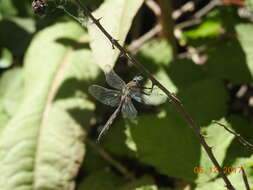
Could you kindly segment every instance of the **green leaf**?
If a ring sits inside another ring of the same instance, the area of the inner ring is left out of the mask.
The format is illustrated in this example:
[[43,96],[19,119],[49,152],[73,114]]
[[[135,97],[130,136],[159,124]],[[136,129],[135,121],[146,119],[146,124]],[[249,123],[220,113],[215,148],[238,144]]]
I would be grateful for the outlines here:
[[[240,116],[241,115],[230,115],[227,119],[229,122],[231,126],[231,130],[232,130],[239,134],[250,143],[253,143],[253,136],[251,135],[253,132],[253,127],[252,129],[253,124],[248,121]],[[233,143],[233,146],[231,146],[228,155],[227,153],[228,160],[230,163],[235,161],[238,157],[250,157],[252,153],[252,151],[246,147],[241,144],[238,140],[239,139],[235,139]]]
[[[0,79],[0,98],[1,100],[5,100],[10,99],[10,103],[7,103],[6,108],[6,109],[10,109],[6,112],[8,112],[8,114],[13,115],[18,107],[15,102],[19,102],[21,100],[23,93],[23,88],[24,86],[23,81],[24,83],[23,69],[18,67],[19,68],[14,68],[3,73],[3,74]],[[16,105],[14,106],[10,106],[11,102],[14,104]]]
[[201,81],[196,82],[186,87],[179,91],[178,96],[182,102],[184,106],[194,120],[200,125],[207,125],[210,121],[214,120],[218,120],[224,116],[227,112],[227,104],[229,97],[224,85],[220,80],[214,79],[205,79]]
[[0,68],[4,69],[7,68],[11,66],[13,62],[13,57],[11,53],[8,49],[4,48],[3,48],[0,59]]
[[154,180],[150,177],[149,176],[145,176],[141,178],[136,180],[131,183],[125,185],[119,188],[119,190],[158,190],[157,186],[154,184]]
[[239,41],[245,56],[245,63],[248,70],[250,72],[251,80],[252,82],[253,70],[253,50],[252,52],[253,40],[249,37],[253,35],[253,26],[250,24],[240,24],[236,26],[236,30],[238,35],[238,39]]
[[183,32],[186,39],[190,39],[195,40],[201,38],[213,37],[217,37],[220,33],[222,31],[222,27],[220,22],[213,20],[207,20],[197,27],[196,29]]
[[[245,189],[242,177],[242,173],[240,167],[243,166],[247,174],[250,184],[253,184],[253,176],[251,167],[253,166],[253,160],[252,151],[243,146],[238,140],[235,136],[224,129],[225,128],[213,124],[201,132],[206,135],[206,139],[208,143],[213,149],[215,155],[222,167],[224,171],[228,174],[229,178],[236,189]],[[225,190],[224,185],[224,181],[218,176],[219,178],[212,182],[208,182],[211,176],[213,177],[217,176],[217,174],[213,165],[208,159],[207,157],[202,157],[201,166],[206,173],[199,174],[197,190],[201,190],[212,189],[212,188],[216,189]],[[227,120],[219,121],[221,123],[232,130],[242,135],[243,137],[251,142],[252,140],[252,135],[250,135],[252,130],[248,123],[237,115],[231,115]],[[234,170],[229,174],[229,168]],[[202,148],[202,155],[206,155]],[[207,132],[211,130],[213,132]]]
[[23,95],[24,88],[23,81],[23,70],[20,68],[15,68],[5,72],[2,76],[0,80],[0,126],[0,130],[3,130],[4,127],[7,122],[15,113],[22,99]]
[[250,61],[246,56],[250,56],[248,53],[248,55],[244,53],[245,50],[241,47],[240,43],[236,40],[229,40],[221,44],[220,43],[218,48],[211,48],[206,52],[208,55],[208,59],[205,65],[206,68],[210,74],[219,78],[228,80],[236,84],[246,83],[251,81],[252,79],[252,70],[251,66]]
[[207,14],[208,15],[203,18],[204,19],[200,24],[195,27],[189,27],[191,28],[184,31],[183,30],[182,41],[184,45],[184,40],[186,40],[188,45],[200,46],[203,45],[208,47],[212,47],[213,45],[217,46],[216,42],[218,42],[223,38],[222,34],[226,34],[227,36],[234,35],[234,27],[236,23],[240,23],[242,21],[241,20],[238,16],[237,10],[236,7],[228,6],[219,6],[214,9]]
[[[67,22],[54,25],[45,29],[36,35],[29,48],[25,58],[24,74],[25,78],[24,84],[25,86],[24,97],[14,116],[8,123],[2,132],[0,138],[0,169],[2,173],[0,177],[0,185],[2,190],[25,189],[65,190],[74,189],[75,184],[74,179],[77,173],[83,158],[84,152],[84,133],[82,126],[87,126],[91,113],[94,109],[94,104],[82,97],[87,97],[87,91],[88,81],[96,78],[99,72],[97,67],[94,63],[91,52],[82,40],[83,39],[87,40],[87,35],[79,25],[71,22]],[[82,115],[83,120],[80,120],[80,115]]]
[[[137,124],[128,123],[129,127],[126,132],[128,140],[126,143],[131,150],[136,152],[137,158],[141,161],[154,167],[161,173],[166,175],[185,179],[185,180],[201,182],[210,180],[214,175],[208,171],[213,165],[203,148],[200,149],[199,141],[187,124],[178,116],[172,112],[162,113],[157,116],[140,116],[138,120],[138,127]],[[208,137],[206,139],[209,146],[213,146],[214,153],[219,163],[223,162],[226,156],[226,152],[234,137],[232,134],[224,132],[223,128],[212,125],[209,126],[201,131]],[[199,174],[193,171],[195,167],[201,167],[207,172]]]
[[[151,40],[145,43],[139,50],[137,54],[137,58],[139,62],[147,67],[148,70],[152,71],[152,73],[156,78],[158,80],[167,88],[170,89],[171,92],[176,93],[178,89],[177,88],[171,79],[167,72],[165,68],[169,66],[169,67],[173,65],[171,64],[172,56],[172,51],[171,47],[166,40],[162,39],[154,39],[156,40]],[[150,86],[152,85],[150,81],[147,82],[150,82],[146,84],[146,86]]]
[[82,2],[83,3],[88,6],[98,7],[98,5],[99,5],[105,0],[81,0]]
[[[200,145],[196,137],[186,123],[182,120],[183,119],[174,112],[176,111],[164,111],[157,115],[143,115],[138,117],[138,125],[130,122],[127,123],[128,129],[127,127],[126,134],[128,139],[126,142],[129,148],[130,149],[135,152],[138,159],[146,164],[153,166],[159,172],[166,175],[185,179],[190,181],[194,181],[196,179],[197,175],[193,172],[193,168],[198,165],[200,157]],[[120,128],[121,126],[116,125],[115,128]]]
[[86,143],[86,154],[83,162],[83,166],[82,169],[86,172],[90,172],[99,170],[108,166],[108,162],[106,161],[99,155],[97,150],[93,147],[88,144],[90,143]]
[[157,65],[158,66],[162,66],[162,65],[166,66],[169,65],[172,59],[172,49],[170,45],[166,40],[162,39],[153,39],[143,44],[139,50],[137,56],[141,62],[142,62],[146,65],[150,65],[152,63]]
[[35,32],[36,30],[36,23],[34,19],[30,18],[12,17],[14,18],[9,18],[8,20],[13,22],[14,23],[19,27],[24,30],[28,33],[31,34]]
[[[225,184],[223,180],[224,179],[218,178],[213,181],[205,183],[198,184],[196,188],[196,190],[208,190],[212,189],[219,190],[227,190],[226,186],[225,188]],[[245,189],[245,185],[242,176],[242,174],[238,168],[235,173],[228,175],[228,177],[230,181],[235,188],[236,189]],[[253,178],[252,176],[248,176],[249,184],[251,188],[253,184]]]
[[[205,139],[207,143],[212,149],[214,155],[220,165],[222,165],[222,164],[225,159],[227,151],[231,143],[234,138],[234,135],[225,131],[224,128],[216,124],[211,124],[206,127],[201,129],[201,134],[202,134],[206,137]],[[195,166],[197,167],[201,167],[203,169],[204,173],[199,173],[198,179],[196,180],[198,184],[199,183],[209,181],[209,180],[214,178],[219,174],[214,172],[215,169],[213,164],[210,159],[203,147],[201,147],[201,156],[199,166]],[[223,119],[218,122],[224,124],[225,126],[229,126],[229,123],[224,119]]]
[[[120,0],[122,1],[114,0],[106,0],[93,14],[97,19],[101,18],[100,23],[115,40],[119,40],[119,44],[123,45],[126,38],[128,32],[131,26],[132,21],[136,13],[142,4],[144,0]],[[97,64],[105,71],[107,71],[113,68],[115,62],[119,54],[119,51],[113,47],[111,43],[105,36],[97,27],[95,24],[88,25],[88,30],[91,37],[91,47]]]
[[90,174],[90,175],[83,179],[83,180],[78,186],[77,190],[87,190],[85,189],[92,190],[110,190],[117,189],[120,184],[122,183],[122,179],[109,170],[108,170],[102,169],[104,170],[99,170]]
[[116,121],[106,134],[103,140],[103,144],[101,145],[105,148],[104,149],[113,154],[115,154],[121,156],[135,157],[135,152],[131,149],[130,149],[126,146],[126,142],[127,140],[130,144],[132,141],[133,140],[129,140],[126,136],[125,132],[124,131],[125,127],[125,123],[124,119],[118,119],[120,120]]
[[167,70],[167,74],[170,78],[173,84],[175,85],[177,89],[183,89],[192,84],[199,81],[210,77],[203,67],[192,62],[192,60],[186,59],[177,59],[179,60],[175,60],[175,64],[171,64]]
[[13,1],[9,0],[1,0],[0,3],[0,14],[4,17],[9,17],[17,15],[18,11],[16,7],[14,5]]
[[31,1],[27,1],[11,0],[1,0],[0,3],[0,14],[1,14],[5,17],[9,17],[18,16],[16,15],[23,17],[27,17],[29,14],[31,17],[32,13],[31,6]]
[[[227,151],[225,160],[223,164],[223,167],[233,167],[244,166],[245,169],[249,169],[249,173],[248,174],[253,177],[253,175],[252,170],[250,170],[253,165],[253,162],[252,149],[248,148],[249,147],[242,145],[238,139],[239,138],[235,138]],[[231,127],[231,130],[233,130],[250,143],[253,144],[253,138],[251,134],[253,133],[253,127],[252,129],[253,124],[242,118],[238,115],[232,115],[230,116],[229,116],[227,120],[228,120],[230,125],[227,127]]]
[[[12,53],[15,56],[23,56],[29,44],[32,37],[31,33],[32,29],[27,29],[26,26],[29,22],[26,18],[26,21],[24,22],[21,22],[22,19],[14,19],[12,20],[4,20],[0,21],[0,29],[1,27],[0,34],[0,44],[4,47],[8,48]],[[23,25],[21,23],[25,24],[22,26],[19,25]],[[31,24],[30,26],[32,27],[32,23],[29,24]],[[10,37],[11,35],[11,39]],[[18,46],[17,44],[18,42]]]
[[247,6],[251,9],[249,10],[253,11],[253,0],[246,0]]

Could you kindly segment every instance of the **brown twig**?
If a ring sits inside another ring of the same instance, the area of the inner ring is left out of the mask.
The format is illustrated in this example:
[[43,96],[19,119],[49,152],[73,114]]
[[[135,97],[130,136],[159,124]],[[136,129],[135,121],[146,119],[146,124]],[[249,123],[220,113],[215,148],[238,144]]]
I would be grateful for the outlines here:
[[241,166],[242,170],[242,174],[244,183],[246,188],[246,190],[250,190],[250,187],[248,181],[247,176],[244,170],[243,166]]
[[156,26],[154,27],[149,31],[142,36],[135,40],[129,45],[127,49],[129,49],[127,50],[133,54],[137,54],[136,53],[141,46],[147,41],[154,37],[161,29],[161,25],[157,24],[158,25],[154,25]]
[[170,44],[172,48],[173,59],[175,59],[177,56],[177,46],[176,39],[174,35],[174,22],[172,16],[173,9],[171,0],[159,0],[159,2],[161,10],[161,16],[159,17],[161,26],[162,26],[161,33],[162,37],[166,39]]
[[158,17],[161,15],[161,10],[159,5],[153,0],[145,0],[145,3],[148,8],[151,9],[154,14]]
[[215,7],[220,5],[222,4],[221,0],[213,0],[211,1],[205,6],[198,11],[193,15],[192,19],[186,21],[178,24],[174,28],[181,29],[194,25],[198,24],[202,21],[202,17],[204,16]]
[[211,148],[206,142],[203,135],[200,134],[199,128],[197,125],[190,116],[183,106],[180,100],[172,93],[157,80],[155,79],[151,73],[130,54],[129,54],[125,48],[120,45],[118,41],[111,36],[104,28],[100,23],[99,21],[100,20],[95,18],[87,7],[82,4],[80,0],[75,0],[78,5],[83,9],[85,15],[91,19],[94,24],[98,27],[105,36],[112,44],[115,47],[121,52],[121,55],[126,57],[140,72],[152,81],[153,85],[155,85],[161,89],[171,100],[175,105],[177,109],[179,112],[189,125],[192,130],[194,131],[195,135],[199,138],[200,142],[204,148],[213,164],[217,167],[226,185],[229,190],[235,190],[235,189],[223,171],[212,151]]
[[253,151],[253,144],[250,143],[246,140],[239,134],[233,131],[227,127],[223,124],[216,121],[214,121],[212,122],[222,127],[227,131],[235,136],[242,145],[252,149]]
[[211,11],[213,8],[217,6],[222,4],[221,0],[211,0],[208,4],[194,14],[194,18],[201,18]]
[[172,16],[173,19],[175,20],[182,16],[184,13],[193,11],[195,8],[195,2],[193,1],[189,1],[187,2],[179,8],[177,10],[173,11]]
[[87,137],[86,136],[85,142],[93,148],[102,158],[108,162],[114,167],[123,175],[128,179],[133,180],[135,179],[134,175],[123,166],[117,161],[110,156],[104,149]]

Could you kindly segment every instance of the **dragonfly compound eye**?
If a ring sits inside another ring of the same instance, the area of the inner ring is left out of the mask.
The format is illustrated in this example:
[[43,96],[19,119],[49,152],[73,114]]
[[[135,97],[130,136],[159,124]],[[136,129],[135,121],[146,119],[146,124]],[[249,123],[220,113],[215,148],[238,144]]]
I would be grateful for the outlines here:
[[141,76],[138,76],[134,77],[133,81],[136,82],[142,82],[143,81],[143,77]]

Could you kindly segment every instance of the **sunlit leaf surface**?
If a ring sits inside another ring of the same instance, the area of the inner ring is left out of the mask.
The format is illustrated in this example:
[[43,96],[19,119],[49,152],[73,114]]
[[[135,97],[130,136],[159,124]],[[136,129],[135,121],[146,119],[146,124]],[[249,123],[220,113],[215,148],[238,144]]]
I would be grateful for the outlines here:
[[[107,0],[93,13],[96,18],[101,18],[100,22],[102,25],[116,41],[117,39],[122,46],[126,38],[128,32],[130,28],[134,17],[144,0],[120,0],[122,1],[114,0]],[[118,48],[112,47],[111,43],[99,29],[93,24],[88,24],[88,30],[91,37],[91,47],[97,64],[105,71],[109,69],[113,68],[115,62],[119,54]]]
[[[24,98],[17,109],[15,114],[7,124],[1,134],[0,141],[0,168],[3,173],[0,177],[0,185],[2,190],[26,189],[71,190],[75,188],[75,184],[74,180],[84,155],[84,132],[82,128],[88,125],[88,120],[94,107],[93,103],[90,102],[84,98],[87,92],[87,81],[95,78],[98,73],[98,69],[92,60],[91,51],[81,44],[84,44],[87,36],[81,27],[75,23],[70,22],[66,22],[47,28],[38,34],[32,42],[26,55],[24,71],[25,76],[24,85]],[[82,113],[82,120],[79,120],[80,113]]]

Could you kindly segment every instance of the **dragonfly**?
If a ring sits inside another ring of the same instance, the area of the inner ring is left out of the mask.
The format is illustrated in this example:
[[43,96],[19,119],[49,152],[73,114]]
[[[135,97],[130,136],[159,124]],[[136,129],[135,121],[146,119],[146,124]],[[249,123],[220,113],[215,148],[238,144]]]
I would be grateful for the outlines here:
[[[96,98],[97,100],[106,105],[114,107],[117,107],[104,126],[101,131],[97,139],[99,142],[104,132],[108,130],[120,112],[120,110],[124,117],[133,118],[137,117],[137,111],[132,103],[132,99],[140,103],[146,104],[150,105],[152,102],[150,98],[153,93],[153,87],[149,88],[147,87],[143,87],[144,78],[141,76],[135,76],[130,82],[126,83],[112,70],[106,74],[106,81],[108,85],[115,89],[108,89],[98,85],[91,85],[88,90],[90,94]],[[160,95],[164,99],[165,96]]]

